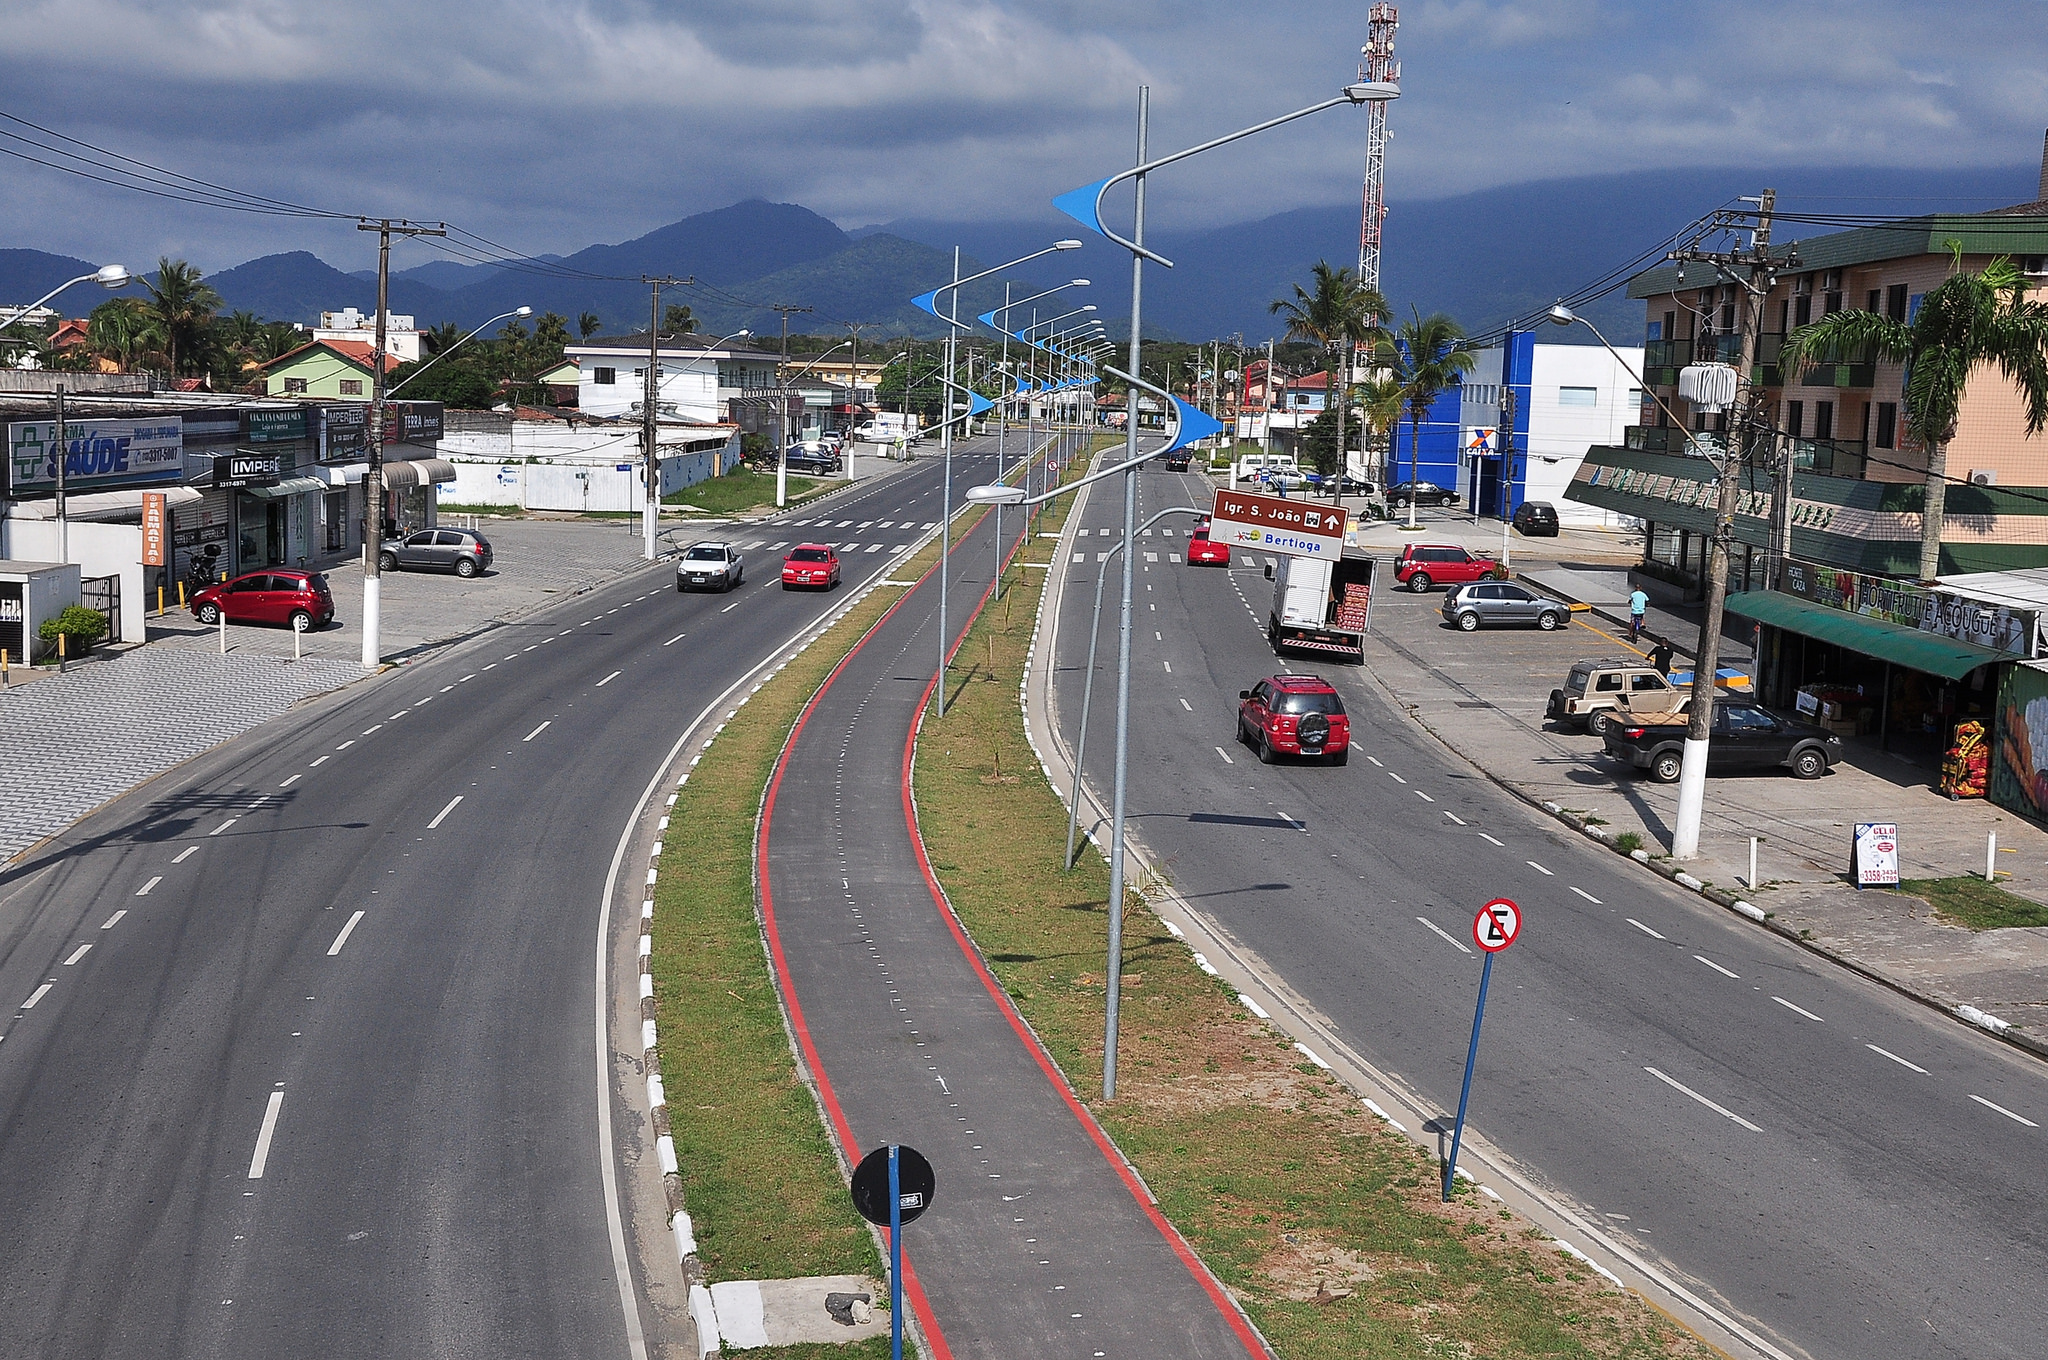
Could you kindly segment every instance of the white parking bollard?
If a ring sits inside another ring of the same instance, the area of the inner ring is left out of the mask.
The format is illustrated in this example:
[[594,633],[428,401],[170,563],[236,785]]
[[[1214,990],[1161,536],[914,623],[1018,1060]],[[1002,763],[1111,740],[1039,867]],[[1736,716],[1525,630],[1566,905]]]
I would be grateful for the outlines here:
[[1758,888],[1758,870],[1757,866],[1759,837],[1751,836],[1750,841],[1750,853],[1748,883],[1750,891],[1755,892]]
[[1985,872],[1985,878],[1988,883],[1995,883],[1996,876],[1995,861],[1997,837],[1996,831],[1988,832]]
[[217,610],[219,645],[220,655],[224,656],[226,650],[225,643],[227,619],[224,610]]

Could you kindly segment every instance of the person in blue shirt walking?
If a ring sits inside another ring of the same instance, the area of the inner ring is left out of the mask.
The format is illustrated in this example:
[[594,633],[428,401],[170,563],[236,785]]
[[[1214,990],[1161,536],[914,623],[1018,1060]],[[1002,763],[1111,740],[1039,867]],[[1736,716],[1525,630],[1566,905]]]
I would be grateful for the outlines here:
[[1645,619],[1648,602],[1648,595],[1638,587],[1631,594],[1628,601],[1630,620],[1630,640],[1634,642],[1640,639]]

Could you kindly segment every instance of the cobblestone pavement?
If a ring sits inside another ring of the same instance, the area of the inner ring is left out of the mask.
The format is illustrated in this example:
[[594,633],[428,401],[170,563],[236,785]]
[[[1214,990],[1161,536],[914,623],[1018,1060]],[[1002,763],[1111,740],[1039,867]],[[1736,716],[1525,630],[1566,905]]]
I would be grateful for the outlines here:
[[252,728],[305,699],[363,678],[356,662],[312,658],[296,663],[251,654],[209,655],[199,651],[149,648],[0,691],[0,840],[0,863],[67,825],[95,807],[175,765]]

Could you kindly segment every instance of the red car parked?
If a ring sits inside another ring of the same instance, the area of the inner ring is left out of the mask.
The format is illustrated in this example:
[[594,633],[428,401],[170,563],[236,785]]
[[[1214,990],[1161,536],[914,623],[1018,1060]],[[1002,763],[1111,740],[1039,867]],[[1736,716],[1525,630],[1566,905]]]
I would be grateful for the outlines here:
[[1205,526],[1192,531],[1187,552],[1187,564],[1213,564],[1228,567],[1231,561],[1230,545],[1213,541],[1210,537],[1208,528]]
[[781,579],[784,590],[802,586],[818,587],[829,589],[840,582],[840,561],[834,549],[826,544],[808,543],[796,545],[784,558]]
[[1280,675],[1263,680],[1251,689],[1240,692],[1238,739],[1255,750],[1263,763],[1272,763],[1277,754],[1325,757],[1330,764],[1343,765],[1348,761],[1349,723],[1340,697],[1330,683],[1314,675]]
[[246,574],[201,590],[191,598],[190,609],[203,624],[214,625],[224,616],[231,622],[288,625],[301,632],[325,626],[334,619],[334,603],[326,578],[321,573],[298,570],[268,569]]
[[1499,567],[1492,557],[1472,554],[1461,546],[1434,544],[1409,544],[1404,546],[1396,561],[1395,574],[1397,581],[1414,593],[1424,593],[1436,585],[1459,585],[1490,578]]

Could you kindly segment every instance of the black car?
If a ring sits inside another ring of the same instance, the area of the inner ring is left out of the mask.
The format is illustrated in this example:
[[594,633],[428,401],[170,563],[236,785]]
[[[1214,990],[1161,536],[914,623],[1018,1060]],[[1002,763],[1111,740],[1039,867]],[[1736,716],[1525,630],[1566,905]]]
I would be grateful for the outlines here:
[[[1709,774],[1723,774],[1788,766],[1796,777],[1807,780],[1822,776],[1843,755],[1843,739],[1819,727],[1772,713],[1756,702],[1716,698],[1709,738],[1707,768]],[[1670,783],[1679,780],[1687,726],[1683,721],[1636,724],[1617,721],[1608,723],[1604,743],[1607,754],[1646,771],[1655,782]]]
[[835,474],[841,470],[841,461],[835,453],[822,446],[812,449],[799,445],[792,445],[785,454],[785,467],[792,472],[826,475]]
[[1156,461],[1163,470],[1178,472],[1188,472],[1191,461],[1191,453],[1184,448],[1160,456]]
[[1460,498],[1459,493],[1427,482],[1405,482],[1391,485],[1386,492],[1386,500],[1391,507],[1404,507],[1412,501],[1417,506],[1446,506],[1456,504]]
[[405,569],[451,570],[465,578],[476,576],[492,564],[493,552],[490,543],[475,531],[439,528],[418,531],[382,544],[379,555],[379,571],[389,572]]
[[1516,531],[1527,537],[1544,536],[1557,536],[1559,532],[1559,521],[1554,506],[1547,502],[1537,501],[1526,501],[1514,511],[1511,522]]

